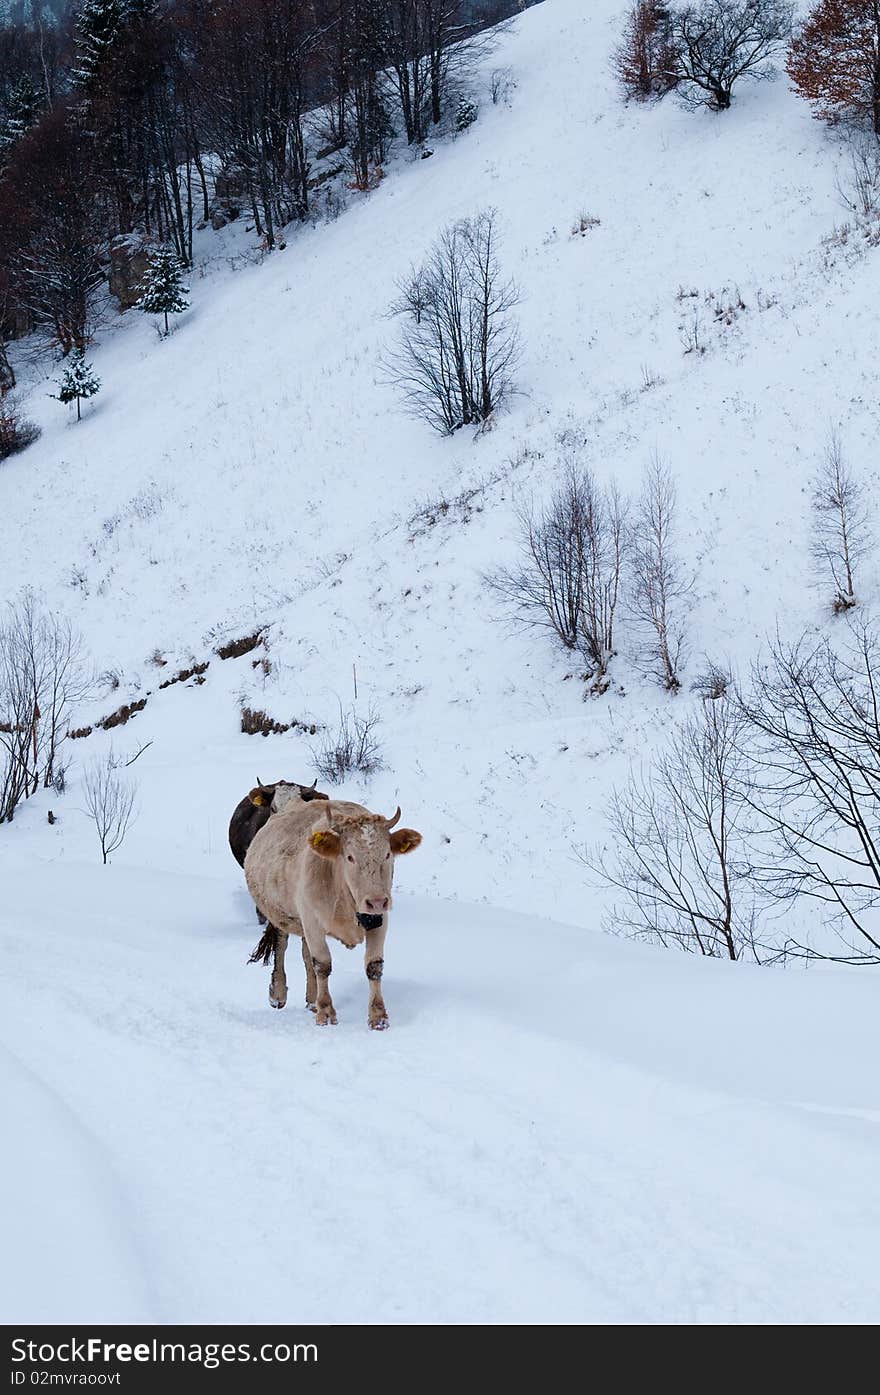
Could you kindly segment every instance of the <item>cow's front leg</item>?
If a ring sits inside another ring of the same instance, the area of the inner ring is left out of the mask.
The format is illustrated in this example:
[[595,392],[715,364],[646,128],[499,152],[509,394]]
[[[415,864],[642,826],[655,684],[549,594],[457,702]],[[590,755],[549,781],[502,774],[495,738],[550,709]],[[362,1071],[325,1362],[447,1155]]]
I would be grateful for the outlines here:
[[304,935],[301,939],[302,956],[306,972],[306,982],[305,1003],[307,1008],[313,1012],[317,1011],[316,1005],[317,993],[317,979],[310,951]]
[[329,947],[323,930],[316,926],[304,926],[305,938],[312,962],[316,980],[316,1026],[336,1025],[337,1019],[329,990],[329,978],[332,971],[332,963]]
[[287,999],[287,983],[284,962],[288,939],[288,933],[276,929],[275,934],[273,968],[269,990],[269,999],[273,1008],[280,1009],[286,1005]]
[[370,1029],[383,1030],[390,1026],[384,1002],[381,983],[384,965],[384,946],[386,927],[384,921],[381,927],[366,932],[365,941],[365,970],[369,988],[368,1022]]

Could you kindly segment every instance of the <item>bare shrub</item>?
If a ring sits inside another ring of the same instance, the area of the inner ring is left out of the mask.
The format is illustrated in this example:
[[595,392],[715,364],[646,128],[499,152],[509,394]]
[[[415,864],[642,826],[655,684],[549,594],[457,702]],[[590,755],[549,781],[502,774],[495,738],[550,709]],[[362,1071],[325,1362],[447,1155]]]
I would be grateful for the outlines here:
[[83,779],[83,787],[87,813],[94,823],[102,854],[102,861],[105,866],[111,854],[122,845],[133,817],[137,786],[132,780],[119,774],[117,762],[111,750],[108,754],[93,759],[86,768]]
[[386,371],[391,381],[400,388],[411,412],[443,434],[450,434],[464,426],[485,423],[513,392],[513,374],[520,355],[519,331],[511,312],[520,298],[516,283],[503,277],[496,257],[497,221],[494,210],[446,227],[424,265],[411,271],[399,287],[400,295],[390,311],[405,321],[400,344],[386,359]]
[[641,100],[662,96],[676,86],[678,78],[675,50],[672,43],[670,8],[658,0],[634,0],[626,14],[622,37],[612,56],[612,70],[625,97]]
[[354,708],[344,709],[340,703],[338,724],[334,732],[329,732],[314,756],[315,768],[320,778],[336,785],[353,773],[369,776],[383,768],[382,750],[378,732],[380,718],[373,708],[361,716]]
[[855,574],[859,564],[869,550],[872,542],[866,495],[863,485],[853,473],[844,456],[839,435],[833,431],[829,438],[823,461],[813,481],[812,502],[812,551],[823,585],[829,578],[833,584],[833,608],[836,614],[856,607]]
[[675,11],[672,20],[671,42],[674,49],[679,92],[686,105],[693,107],[706,106],[718,112],[729,109],[734,85],[743,78],[762,79],[773,75],[770,59],[791,32],[793,8],[788,0],[698,0]]
[[716,701],[728,695],[732,685],[732,676],[729,669],[709,659],[705,659],[703,668],[695,677],[690,689],[705,701]]
[[14,399],[8,396],[0,398],[0,462],[22,451],[39,438],[41,434],[40,428],[34,423],[21,417]]
[[17,804],[41,787],[48,788],[53,781],[59,750],[67,735],[72,706],[88,694],[95,680],[85,657],[82,639],[67,620],[44,610],[33,593],[25,590],[17,600],[9,604],[0,631],[0,821],[12,819]]
[[731,699],[702,703],[700,711],[688,718],[665,751],[654,758],[646,772],[632,776],[628,785],[613,796],[609,818],[612,848],[584,851],[581,858],[599,880],[620,895],[608,918],[608,928],[619,934],[711,957],[764,959],[757,936],[761,907],[750,874],[748,853],[751,813],[747,797],[752,785],[752,771],[741,740],[743,721]]
[[685,572],[677,546],[675,521],[676,489],[669,469],[655,456],[646,472],[642,492],[635,509],[631,534],[629,603],[632,613],[648,637],[643,654],[644,665],[657,673],[666,689],[674,693],[681,687],[679,671],[685,657],[686,603],[693,587],[692,578]]
[[703,338],[703,324],[699,309],[694,307],[689,318],[679,324],[679,337],[684,355],[694,353],[701,355],[706,352],[706,345]]
[[752,873],[764,891],[783,906],[804,897],[820,906],[842,942],[842,952],[834,953],[825,945],[805,945],[790,938],[786,949],[814,958],[837,958],[856,964],[880,964],[880,690],[880,636],[875,622],[851,624],[840,651],[826,636],[817,643],[804,638],[791,645],[777,640],[766,657],[753,667],[750,692],[737,698],[740,711],[753,734],[760,783],[749,799],[760,820],[760,836]]
[[846,177],[837,179],[838,191],[845,206],[859,219],[869,220],[880,217],[880,137],[868,136],[860,133],[852,141],[849,148],[849,161]]
[[584,236],[597,227],[601,226],[601,219],[582,211],[572,225],[571,232],[571,236]]
[[608,666],[614,651],[614,624],[626,545],[626,507],[615,485],[601,488],[590,471],[569,461],[559,485],[546,505],[538,509],[532,504],[519,511],[523,557],[516,565],[496,571],[486,579],[491,588],[522,623],[551,630],[566,649],[580,653],[589,665],[594,692],[606,690]]
[[509,107],[517,85],[512,68],[504,66],[493,69],[490,78],[490,91],[493,105],[503,104]]

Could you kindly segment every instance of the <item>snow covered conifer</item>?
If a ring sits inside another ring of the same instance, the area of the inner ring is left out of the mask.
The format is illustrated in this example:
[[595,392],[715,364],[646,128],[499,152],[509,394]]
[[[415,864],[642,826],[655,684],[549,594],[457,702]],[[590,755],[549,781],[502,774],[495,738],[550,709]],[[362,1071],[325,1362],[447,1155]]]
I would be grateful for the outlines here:
[[151,259],[144,290],[137,304],[146,314],[162,314],[164,318],[164,333],[169,334],[168,314],[178,314],[188,308],[189,303],[185,297],[189,288],[182,284],[183,267],[179,258],[171,247],[163,247],[158,249]]
[[20,140],[35,123],[40,109],[40,97],[28,75],[22,75],[11,87],[7,97],[5,115],[0,120],[0,160]]
[[477,121],[479,108],[474,101],[463,94],[459,97],[455,119],[455,130],[461,132],[467,129]]
[[80,87],[89,90],[104,71],[125,23],[128,7],[124,0],[85,0],[76,19],[76,58],[72,75]]
[[97,394],[101,385],[100,380],[93,371],[91,364],[87,363],[82,350],[75,350],[71,355],[60,382],[59,391],[55,396],[65,405],[75,401],[77,410],[77,421],[81,419],[80,402]]

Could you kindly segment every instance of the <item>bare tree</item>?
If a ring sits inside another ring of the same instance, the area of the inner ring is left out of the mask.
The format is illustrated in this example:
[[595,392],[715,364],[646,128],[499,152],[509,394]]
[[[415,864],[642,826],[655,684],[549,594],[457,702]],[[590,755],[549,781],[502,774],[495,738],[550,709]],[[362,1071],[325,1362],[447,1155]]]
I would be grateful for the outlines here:
[[671,41],[675,54],[675,67],[679,77],[678,90],[689,106],[708,106],[717,111],[729,110],[733,86],[742,78],[761,79],[772,74],[768,60],[791,32],[793,9],[788,0],[698,0],[673,12]]
[[584,575],[584,601],[580,625],[580,644],[582,653],[592,666],[592,690],[598,694],[608,688],[608,666],[614,654],[614,625],[621,589],[623,566],[628,546],[628,505],[613,482],[602,490],[589,472],[583,474],[582,519],[585,558]]
[[871,542],[868,511],[864,488],[845,460],[839,435],[831,432],[823,461],[814,479],[812,498],[813,522],[812,550],[824,584],[830,574],[834,589],[833,608],[837,614],[856,607],[855,573],[859,563],[867,553]]
[[751,773],[741,738],[742,719],[730,699],[703,702],[698,713],[688,718],[666,751],[656,756],[645,773],[632,776],[627,787],[613,796],[609,818],[613,846],[609,849],[585,849],[581,858],[600,881],[620,894],[609,916],[609,928],[620,934],[712,957],[763,959],[764,953],[757,937],[761,908],[751,880],[747,851],[750,810],[743,793],[750,789]]
[[566,649],[579,652],[588,663],[595,692],[608,688],[607,669],[614,652],[614,622],[620,591],[626,543],[626,507],[615,485],[602,490],[590,471],[568,461],[562,479],[546,505],[538,509],[532,503],[519,511],[522,557],[514,566],[499,569],[486,578],[489,585],[521,623],[551,630]]
[[522,624],[549,629],[566,649],[576,651],[579,647],[583,606],[585,550],[582,528],[582,480],[573,470],[569,470],[547,504],[539,509],[532,503],[518,510],[523,557],[517,564],[498,570],[487,578],[489,584]]
[[656,455],[646,471],[642,493],[636,507],[631,534],[630,577],[630,607],[636,619],[649,636],[645,657],[650,668],[657,669],[666,689],[674,693],[681,687],[679,672],[685,656],[685,604],[692,590],[693,581],[685,572],[677,549],[675,532],[676,488],[669,470]]
[[16,601],[9,604],[0,631],[0,741],[6,773],[1,779],[6,794],[0,807],[0,819],[11,820],[19,800],[36,792],[41,782],[48,789],[54,778],[59,749],[66,738],[72,707],[87,695],[93,684],[93,675],[85,657],[81,637],[66,619],[44,611],[33,593],[26,590]]
[[875,623],[852,624],[842,654],[828,638],[787,644],[777,639],[767,658],[754,666],[750,693],[738,697],[738,709],[753,733],[757,786],[748,799],[760,823],[752,870],[754,878],[773,899],[784,906],[803,897],[831,910],[832,925],[843,941],[843,953],[832,953],[827,947],[790,942],[787,947],[810,957],[842,959],[851,963],[880,964],[880,644]]
[[520,298],[516,285],[503,277],[497,259],[497,220],[494,210],[446,227],[424,265],[413,270],[399,288],[400,294],[391,311],[405,320],[402,340],[386,361],[388,376],[403,392],[411,411],[443,434],[450,434],[463,426],[484,423],[513,391],[513,374],[520,355],[519,331],[511,312]]
[[93,758],[84,773],[83,783],[86,811],[94,823],[102,853],[102,861],[105,866],[111,854],[122,845],[133,817],[137,787],[134,782],[118,773],[118,764],[111,749],[105,756]]

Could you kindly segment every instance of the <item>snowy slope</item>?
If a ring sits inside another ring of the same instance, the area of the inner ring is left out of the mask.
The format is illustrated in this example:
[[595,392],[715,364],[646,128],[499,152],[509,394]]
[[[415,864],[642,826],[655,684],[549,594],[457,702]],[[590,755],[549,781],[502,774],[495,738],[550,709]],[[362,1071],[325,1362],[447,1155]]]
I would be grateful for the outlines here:
[[[744,666],[778,618],[789,633],[826,623],[821,599],[807,586],[807,483],[832,421],[861,473],[876,478],[879,253],[833,237],[845,215],[836,186],[842,153],[781,81],[744,88],[726,117],[620,105],[607,71],[619,0],[549,0],[522,16],[479,78],[480,121],[424,161],[399,157],[380,188],[331,223],[291,232],[286,250],[253,265],[242,226],[203,236],[190,309],[165,344],[135,312],[108,320],[92,356],[105,387],[77,427],[50,397],[52,365],[20,364],[42,440],[0,470],[0,595],[31,583],[82,628],[99,669],[117,673],[81,721],[149,692],[148,707],[113,738],[120,753],[152,743],[137,762],[140,814],[111,868],[101,869],[82,805],[78,768],[110,738],[74,742],[68,794],[34,799],[0,836],[3,1078],[64,1158],[65,1238],[40,1314],[180,1318],[847,1320],[875,1318],[877,1097],[874,983],[846,973],[763,972],[687,961],[600,938],[602,899],[587,883],[574,849],[601,836],[608,792],[686,710],[634,671],[624,622],[612,693],[593,702],[549,642],[503,625],[481,577],[513,556],[516,503],[552,483],[564,437],[604,477],[633,489],[654,449],[674,468],[695,585],[691,676],[704,653]],[[380,712],[387,769],[340,792],[390,812],[398,801],[426,841],[400,868],[402,896],[388,944],[388,1042],[368,1038],[361,968],[346,956],[339,967],[341,1027],[320,1035],[299,1009],[270,1013],[261,970],[243,968],[256,928],[224,836],[229,811],[255,778],[313,778],[310,738],[242,736],[240,702],[332,726],[357,667],[360,709]],[[441,440],[404,415],[378,363],[396,328],[385,316],[399,277],[449,220],[493,205],[500,211],[504,266],[522,286],[522,395],[486,436]],[[108,1259],[73,1286],[61,1259],[93,1216]],[[270,675],[211,652],[257,625],[267,626]],[[37,1194],[51,1160],[31,1140],[5,1164]],[[490,105],[487,72],[509,64],[518,83],[510,107]],[[210,657],[205,682],[156,691],[168,672]],[[736,297],[748,306],[728,328],[715,325],[705,296]],[[707,353],[684,355],[680,335],[697,305]],[[424,503],[473,490],[471,507],[416,518]],[[569,231],[583,212],[601,221],[583,238]],[[27,1286],[14,1315],[33,1315]]]
[[[842,156],[782,81],[744,88],[729,117],[620,105],[606,70],[619,7],[552,0],[525,14],[487,65],[510,64],[518,83],[511,110],[483,99],[479,123],[423,161],[397,163],[380,189],[331,224],[292,232],[287,250],[258,266],[243,266],[242,228],[206,235],[191,309],[168,344],[159,344],[144,316],[115,317],[93,356],[105,388],[79,427],[35,384],[27,407],[44,427],[43,440],[0,473],[4,531],[0,583],[5,594],[30,581],[82,624],[102,669],[122,670],[121,699],[157,686],[147,658],[158,648],[173,666],[209,656],[213,640],[269,622],[274,672],[256,699],[274,715],[332,721],[358,670],[360,695],[383,715],[393,795],[431,789],[428,834],[476,830],[461,808],[461,788],[481,791],[488,812],[501,808],[518,863],[528,863],[534,836],[555,851],[521,880],[495,859],[472,878],[456,847],[423,860],[444,889],[539,910],[549,890],[571,880],[569,844],[595,835],[588,813],[631,759],[675,717],[670,704],[628,668],[625,624],[616,674],[624,691],[589,709],[549,643],[508,633],[481,581],[482,571],[513,556],[513,505],[552,480],[562,433],[583,441],[582,458],[632,488],[654,449],[670,462],[679,483],[683,530],[697,575],[692,652],[745,663],[781,613],[793,627],[820,621],[820,599],[807,588],[806,485],[831,421],[838,423],[854,466],[875,472],[878,255],[822,246],[844,213],[834,182]],[[441,440],[405,416],[377,361],[396,332],[385,316],[399,275],[423,254],[444,222],[493,204],[502,218],[504,265],[522,285],[523,397],[486,438]],[[408,521],[425,501],[484,484],[480,514],[418,531]],[[237,710],[209,681],[199,694],[199,723],[232,746]],[[703,297],[725,291],[749,306],[729,329],[716,327]],[[708,353],[684,355],[679,332],[699,306]],[[520,790],[538,783],[542,804],[520,819]],[[581,211],[602,220],[586,237],[569,236]],[[269,767],[309,760],[288,742]],[[579,919],[578,897],[567,897],[565,915]],[[643,391],[643,368],[662,382]]]
[[[40,926],[41,966],[23,929],[33,918],[31,890],[20,881],[4,906],[2,952],[2,1040],[15,1042],[16,1059],[2,1054],[2,1083],[25,1097],[24,1126],[3,1161],[4,1193],[29,1220],[15,1252],[34,1257],[30,1270],[4,1264],[3,1318],[68,1320],[441,1322],[522,1321],[828,1322],[877,1320],[878,1128],[875,987],[867,976],[731,969],[627,946],[571,927],[449,902],[401,898],[389,942],[385,988],[393,1029],[380,1038],[365,1027],[366,988],[359,957],[337,954],[333,988],[341,1025],[321,1033],[302,1006],[295,962],[288,1010],[272,1013],[265,999],[267,973],[242,964],[250,921],[243,893],[220,880],[52,864],[39,867],[41,895],[66,909]],[[88,1223],[90,1262],[75,1241]]]

